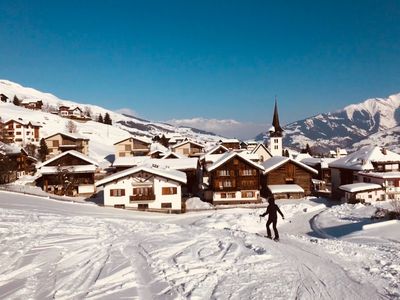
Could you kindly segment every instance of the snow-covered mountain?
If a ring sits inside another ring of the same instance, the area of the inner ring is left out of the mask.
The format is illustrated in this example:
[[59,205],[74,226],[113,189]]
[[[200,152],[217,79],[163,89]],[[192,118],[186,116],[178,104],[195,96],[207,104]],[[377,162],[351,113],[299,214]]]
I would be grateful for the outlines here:
[[358,148],[362,145],[371,144],[386,146],[390,148],[398,148],[400,132],[400,113],[400,94],[396,94],[385,99],[379,98],[369,99],[361,103],[350,105],[339,111],[321,114],[288,124],[284,128],[284,145],[300,148],[304,147],[307,143],[322,150],[333,149],[337,147],[346,148]]
[[127,137],[131,134],[152,138],[154,135],[165,134],[170,136],[175,135],[179,135],[194,139],[205,143],[219,140],[221,137],[208,132],[188,127],[178,127],[160,122],[154,122],[119,113],[91,104],[83,104],[68,100],[61,99],[52,94],[42,92],[32,88],[24,87],[16,83],[6,80],[0,80],[0,94],[4,94],[9,98],[8,103],[0,102],[0,117],[4,120],[12,118],[16,119],[20,118],[24,120],[40,123],[43,126],[41,130],[41,136],[46,136],[58,132],[66,132],[66,123],[70,120],[48,112],[31,110],[22,107],[16,106],[11,103],[14,97],[17,96],[19,100],[42,100],[44,107],[48,106],[56,108],[61,105],[72,107],[78,106],[83,110],[90,110],[92,118],[96,118],[100,113],[103,117],[108,112],[114,124],[111,126],[93,121],[83,122],[76,122],[79,134],[90,138],[89,149],[89,155],[94,158],[100,161],[114,152],[114,143]]

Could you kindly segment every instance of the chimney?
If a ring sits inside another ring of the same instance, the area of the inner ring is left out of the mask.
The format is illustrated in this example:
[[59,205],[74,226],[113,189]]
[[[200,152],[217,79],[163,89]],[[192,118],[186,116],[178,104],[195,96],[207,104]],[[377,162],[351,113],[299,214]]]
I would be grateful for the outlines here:
[[383,155],[387,155],[387,149],[384,147],[383,146],[382,150],[381,150]]

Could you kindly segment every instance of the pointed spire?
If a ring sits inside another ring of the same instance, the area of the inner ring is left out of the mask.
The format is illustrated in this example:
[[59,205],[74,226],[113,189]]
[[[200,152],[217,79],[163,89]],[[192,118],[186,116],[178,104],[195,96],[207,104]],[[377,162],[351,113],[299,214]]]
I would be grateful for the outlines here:
[[282,134],[283,130],[280,125],[279,120],[278,110],[277,103],[277,99],[275,95],[275,104],[274,111],[273,120],[272,124],[274,128],[274,136],[277,136],[282,137]]

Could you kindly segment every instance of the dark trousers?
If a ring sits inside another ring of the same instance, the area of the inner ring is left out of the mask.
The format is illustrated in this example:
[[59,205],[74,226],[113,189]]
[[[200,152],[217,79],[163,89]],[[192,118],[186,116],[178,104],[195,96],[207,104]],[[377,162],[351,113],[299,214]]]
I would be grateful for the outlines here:
[[267,233],[268,237],[271,237],[271,232],[269,227],[271,223],[272,223],[275,236],[276,239],[279,239],[279,234],[276,226],[277,224],[277,219],[275,218],[271,219],[268,219],[267,223],[266,224]]

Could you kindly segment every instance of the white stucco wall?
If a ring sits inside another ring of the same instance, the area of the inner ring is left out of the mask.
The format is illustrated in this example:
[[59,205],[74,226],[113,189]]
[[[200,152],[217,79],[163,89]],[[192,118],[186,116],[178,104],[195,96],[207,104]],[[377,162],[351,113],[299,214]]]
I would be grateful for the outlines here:
[[[161,203],[171,203],[171,209],[176,210],[180,210],[181,208],[182,195],[181,194],[181,187],[180,183],[161,177],[156,176],[151,179],[153,180],[148,180],[149,185],[153,184],[154,188],[155,200],[147,201],[148,200],[130,202],[130,198],[133,194],[133,188],[143,186],[143,185],[136,183],[133,178],[125,178],[115,182],[108,183],[104,188],[104,205],[106,206],[123,205],[127,208],[137,208],[139,204],[148,204],[148,209],[161,209]],[[177,194],[169,195],[162,195],[162,187],[177,187]],[[125,196],[110,196],[110,189],[125,189]]]

